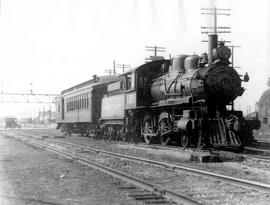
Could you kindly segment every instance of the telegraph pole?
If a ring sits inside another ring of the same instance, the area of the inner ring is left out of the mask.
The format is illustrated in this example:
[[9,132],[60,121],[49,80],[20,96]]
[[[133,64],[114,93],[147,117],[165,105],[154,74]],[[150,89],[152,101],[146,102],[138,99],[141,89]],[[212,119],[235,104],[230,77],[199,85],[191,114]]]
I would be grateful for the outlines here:
[[114,59],[113,64],[113,74],[115,77],[116,73],[116,64]]
[[104,71],[105,73],[109,73],[110,77],[112,75],[114,76],[118,74],[120,74],[116,72],[116,68],[122,68],[122,69],[124,73],[125,69],[127,69],[131,67],[131,65],[127,64],[116,64],[115,60],[113,60],[113,68],[111,69],[105,69]]
[[126,69],[130,69],[131,67],[131,65],[129,64],[116,64],[117,69],[118,68],[122,68],[122,72],[124,73]]
[[117,73],[116,72],[116,64],[114,59],[113,61],[113,65],[112,69],[105,69],[104,71],[105,73],[109,73],[110,77],[112,74],[114,77]]
[[43,124],[45,124],[45,106],[43,106]]
[[[231,27],[223,26],[217,26],[217,16],[230,16],[230,9],[220,9],[215,7],[213,8],[202,8],[201,11],[202,11],[201,14],[204,15],[211,15],[215,18],[213,18],[214,22],[213,21],[213,26],[208,26],[210,27],[205,26],[201,26],[201,29],[210,29],[210,31],[203,31],[200,33],[212,34],[217,35],[219,33],[230,33],[232,32],[227,30],[231,29]],[[218,11],[222,11],[222,13],[220,12]],[[223,30],[218,30],[221,29]]]
[[202,8],[201,11],[202,11],[201,14],[204,15],[209,15],[213,16],[213,21],[214,19],[213,26],[201,26],[201,29],[205,29],[205,31],[201,31],[201,33],[208,34],[208,41],[202,41],[204,42],[208,42],[208,64],[211,65],[213,61],[213,49],[216,49],[218,45],[218,33],[230,33],[229,29],[231,29],[231,27],[218,27],[217,24],[217,16],[222,15],[226,16],[230,16],[231,15],[227,12],[230,12],[230,9],[218,9],[216,7],[212,8]]
[[154,56],[150,56],[149,58],[145,58],[145,62],[147,63],[152,61],[164,59],[164,57],[162,56],[158,56],[157,53],[160,52],[165,52],[166,47],[165,49],[165,47],[153,46],[145,46],[145,51],[149,51],[154,52]]
[[231,49],[231,63],[233,68],[242,68],[238,66],[234,66],[234,48],[241,48],[241,46],[236,46],[232,45],[228,47],[232,48]]
[[145,46],[145,51],[150,51],[154,52],[154,56],[157,56],[157,52],[165,52],[166,47],[165,49],[165,47],[153,46]]
[[104,71],[105,73],[109,73],[110,77],[112,74],[112,69],[105,69]]

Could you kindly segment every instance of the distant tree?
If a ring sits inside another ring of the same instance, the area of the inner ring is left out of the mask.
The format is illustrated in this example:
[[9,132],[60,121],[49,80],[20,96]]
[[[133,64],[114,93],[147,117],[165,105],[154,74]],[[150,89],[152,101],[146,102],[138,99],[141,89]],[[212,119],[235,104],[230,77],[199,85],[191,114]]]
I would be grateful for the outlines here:
[[[268,117],[270,113],[270,88],[269,88],[268,90],[267,88],[267,90],[263,92],[262,96],[260,98],[259,102],[256,104],[258,104],[259,112],[260,116],[264,117]],[[270,81],[269,79],[267,85],[270,87],[270,82]],[[269,82],[269,86],[268,84]]]
[[270,86],[270,78],[268,78],[267,85],[269,88]]

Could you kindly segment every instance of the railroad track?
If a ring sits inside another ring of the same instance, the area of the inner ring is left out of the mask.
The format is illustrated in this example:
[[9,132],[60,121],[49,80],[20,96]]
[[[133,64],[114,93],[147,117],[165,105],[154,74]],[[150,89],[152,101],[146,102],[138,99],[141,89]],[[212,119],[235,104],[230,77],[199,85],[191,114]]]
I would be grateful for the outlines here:
[[270,144],[270,140],[262,139],[260,139],[256,138],[255,140],[259,143],[263,143]]
[[261,160],[265,161],[270,162],[270,156],[255,155],[253,154],[245,154],[247,155],[242,155],[246,158],[257,160]]
[[[214,173],[200,170],[201,169],[190,168],[185,166],[181,166],[169,163],[162,162],[133,156],[121,154],[113,152],[106,151],[99,149],[93,148],[72,143],[59,140],[55,139],[51,139],[45,138],[48,140],[55,143],[59,143],[62,144],[81,149],[81,150],[94,152],[100,154],[117,157],[123,159],[125,159],[143,163],[161,167],[171,170],[176,171],[183,172],[183,171],[190,174],[198,176],[206,177],[214,180],[225,181],[238,186],[250,189],[251,188],[257,190],[268,192],[270,192],[270,185],[268,184],[253,181],[242,179],[237,178],[225,175],[219,174]],[[43,137],[39,137],[34,135],[24,134],[19,134],[25,137],[37,139],[44,139]]]
[[261,157],[270,158],[270,150],[266,149],[264,149],[253,147],[245,147],[244,150],[246,153],[256,156],[253,154],[255,154],[259,157]]
[[[20,138],[13,136],[9,136],[21,140],[31,145],[44,149],[62,156],[68,159],[72,160],[101,171],[107,174],[140,188],[146,190],[150,193],[140,195],[137,194],[132,197],[138,200],[147,199],[145,200],[151,199],[153,203],[172,204],[172,202],[179,204],[197,205],[199,203],[193,200],[191,197],[180,194],[168,189],[163,188],[163,187],[129,175],[125,173],[119,171],[93,162],[86,158],[82,157],[78,157],[77,155],[71,154],[60,149],[51,146],[44,143],[37,142],[37,141],[29,138],[30,136],[26,136],[22,136],[27,138],[25,139]],[[35,139],[40,139],[42,138],[35,137]],[[74,143],[73,146],[77,146]],[[130,186],[127,188],[130,189]],[[32,138],[35,136],[31,136]]]
[[[235,156],[242,157],[246,158],[259,160],[270,161],[270,150],[265,149],[261,149],[253,147],[245,147],[244,149],[246,153],[247,154],[235,153],[234,152]],[[170,146],[165,146],[158,144],[149,144],[151,145],[143,144],[139,144],[136,146],[149,148],[163,150],[182,151],[191,151],[189,152],[197,151],[196,148],[188,148],[184,149],[178,146],[168,145]],[[220,153],[223,153],[222,155],[226,155],[227,154],[223,154],[227,151],[223,151],[212,149],[207,149],[206,148],[205,153],[211,152],[209,153],[220,155]]]

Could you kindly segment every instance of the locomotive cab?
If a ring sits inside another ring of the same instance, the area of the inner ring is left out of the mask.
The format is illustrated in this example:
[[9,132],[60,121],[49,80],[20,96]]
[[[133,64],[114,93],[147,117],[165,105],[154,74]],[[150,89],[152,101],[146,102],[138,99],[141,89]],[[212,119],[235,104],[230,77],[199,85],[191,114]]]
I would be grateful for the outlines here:
[[151,86],[154,79],[160,76],[165,73],[168,73],[169,69],[170,60],[166,60],[162,59],[164,60],[158,60],[150,62],[149,62],[138,67],[136,67],[120,75],[125,77],[125,109],[134,109],[140,107],[146,106],[150,106],[152,103],[152,99]]

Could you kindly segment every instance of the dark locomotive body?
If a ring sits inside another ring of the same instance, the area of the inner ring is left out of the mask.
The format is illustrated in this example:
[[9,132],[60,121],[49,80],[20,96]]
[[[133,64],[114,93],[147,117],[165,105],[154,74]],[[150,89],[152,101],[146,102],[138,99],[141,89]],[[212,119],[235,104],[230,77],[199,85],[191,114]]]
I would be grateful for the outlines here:
[[[204,54],[200,56],[194,55],[189,56],[185,55],[176,56],[170,60],[157,60],[144,64],[118,76],[111,76],[111,80],[96,82],[92,81],[78,89],[75,85],[75,89],[64,90],[58,102],[60,118],[59,125],[67,133],[77,132],[91,134],[98,138],[118,139],[143,140],[147,143],[158,142],[164,145],[170,143],[179,143],[184,147],[191,145],[199,147],[206,146],[240,148],[253,142],[252,130],[260,128],[260,120],[256,119],[245,119],[241,111],[234,110],[233,101],[245,91],[241,86],[242,81],[249,81],[246,74],[242,80],[238,73],[229,65],[230,49],[222,43],[217,44],[217,35],[209,37],[210,47],[209,55]],[[72,117],[69,117],[69,109],[64,101],[73,96],[77,96],[80,92],[87,97],[90,108],[80,111],[80,96],[78,100],[78,104],[73,111]]]

